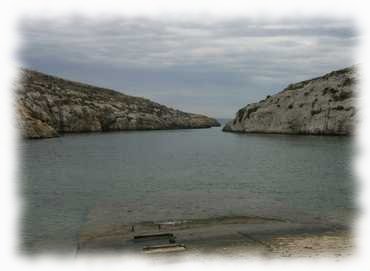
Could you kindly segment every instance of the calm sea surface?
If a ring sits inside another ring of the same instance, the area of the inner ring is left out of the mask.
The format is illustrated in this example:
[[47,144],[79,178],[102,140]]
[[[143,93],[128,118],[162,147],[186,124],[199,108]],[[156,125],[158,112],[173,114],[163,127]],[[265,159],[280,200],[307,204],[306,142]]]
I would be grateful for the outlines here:
[[351,157],[352,153],[351,138],[344,137],[239,134],[223,133],[219,127],[210,129],[126,132],[67,135],[59,138],[23,141],[20,145],[22,160],[20,172],[20,191],[24,205],[22,225],[22,247],[28,252],[73,250],[79,233],[83,227],[93,230],[102,226],[143,221],[153,221],[239,215],[264,216],[280,218],[302,222],[341,223],[353,207],[354,182],[351,173]]

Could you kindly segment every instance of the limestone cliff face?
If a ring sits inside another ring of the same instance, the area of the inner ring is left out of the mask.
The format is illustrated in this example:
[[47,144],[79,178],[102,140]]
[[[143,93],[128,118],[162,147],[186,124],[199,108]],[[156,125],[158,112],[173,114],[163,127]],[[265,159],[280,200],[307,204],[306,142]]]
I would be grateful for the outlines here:
[[91,132],[126,130],[182,129],[193,128],[207,128],[220,125],[216,120],[202,115],[187,113],[167,107],[143,98],[130,96],[111,90],[66,80],[34,71],[22,69],[22,80],[17,84],[16,91],[18,123],[25,138],[38,138],[55,137],[62,133]]
[[290,85],[282,91],[259,102],[250,104],[238,111],[234,120],[226,124],[223,129],[224,131],[252,133],[279,133],[302,134],[330,134],[347,135],[352,133],[355,120],[356,111],[354,107],[355,99],[355,90],[357,78],[356,69],[353,67],[348,68],[332,72],[320,77]]

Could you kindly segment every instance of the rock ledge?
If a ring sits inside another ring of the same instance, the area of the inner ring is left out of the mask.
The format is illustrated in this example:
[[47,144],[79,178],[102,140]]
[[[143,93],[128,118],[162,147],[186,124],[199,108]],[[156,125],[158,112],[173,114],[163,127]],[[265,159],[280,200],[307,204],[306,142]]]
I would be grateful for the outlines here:
[[220,125],[216,120],[203,115],[188,113],[173,109],[144,98],[129,96],[113,90],[67,80],[27,69],[22,69],[22,79],[16,85],[17,119],[23,138],[43,138],[54,137],[64,133],[95,132],[127,130],[185,129],[202,128],[207,128]]
[[289,85],[289,86],[282,91],[272,96],[268,96],[263,100],[257,103],[248,104],[237,112],[235,118],[224,126],[223,131],[247,133],[272,133],[295,134],[345,135],[353,134],[356,111],[354,106],[356,97],[355,92],[356,92],[357,72],[355,67],[350,67],[340,70],[334,71],[323,76]]

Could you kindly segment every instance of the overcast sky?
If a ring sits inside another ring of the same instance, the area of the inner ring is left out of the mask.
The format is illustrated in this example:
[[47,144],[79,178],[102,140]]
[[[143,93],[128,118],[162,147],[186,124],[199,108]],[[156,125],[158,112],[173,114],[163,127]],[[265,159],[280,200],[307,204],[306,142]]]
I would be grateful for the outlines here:
[[110,88],[132,95],[145,97],[168,106],[190,112],[207,114],[214,117],[231,118],[239,108],[263,98],[267,95],[276,93],[290,83],[307,79],[354,64],[354,54],[359,37],[352,21],[335,19],[312,18],[308,19],[262,20],[253,20],[245,18],[236,18],[232,20],[220,20],[207,18],[187,20],[136,18],[120,18],[97,20],[72,18],[61,20],[24,20],[20,26],[23,43],[19,56],[23,66],[70,79]]

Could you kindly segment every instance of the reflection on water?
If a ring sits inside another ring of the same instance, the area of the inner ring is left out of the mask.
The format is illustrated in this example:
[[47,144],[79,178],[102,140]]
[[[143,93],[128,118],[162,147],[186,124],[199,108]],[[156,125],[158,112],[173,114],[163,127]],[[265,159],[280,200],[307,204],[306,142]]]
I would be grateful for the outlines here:
[[25,205],[22,234],[24,248],[33,251],[51,248],[61,250],[73,247],[81,227],[99,227],[103,225],[155,220],[163,220],[240,215],[251,215],[275,217],[298,221],[342,222],[353,205],[353,182],[350,169],[351,147],[350,138],[340,137],[240,134],[224,133],[218,128],[193,130],[151,131],[69,135],[59,138],[23,141],[20,146],[22,154],[21,177],[21,190]]

